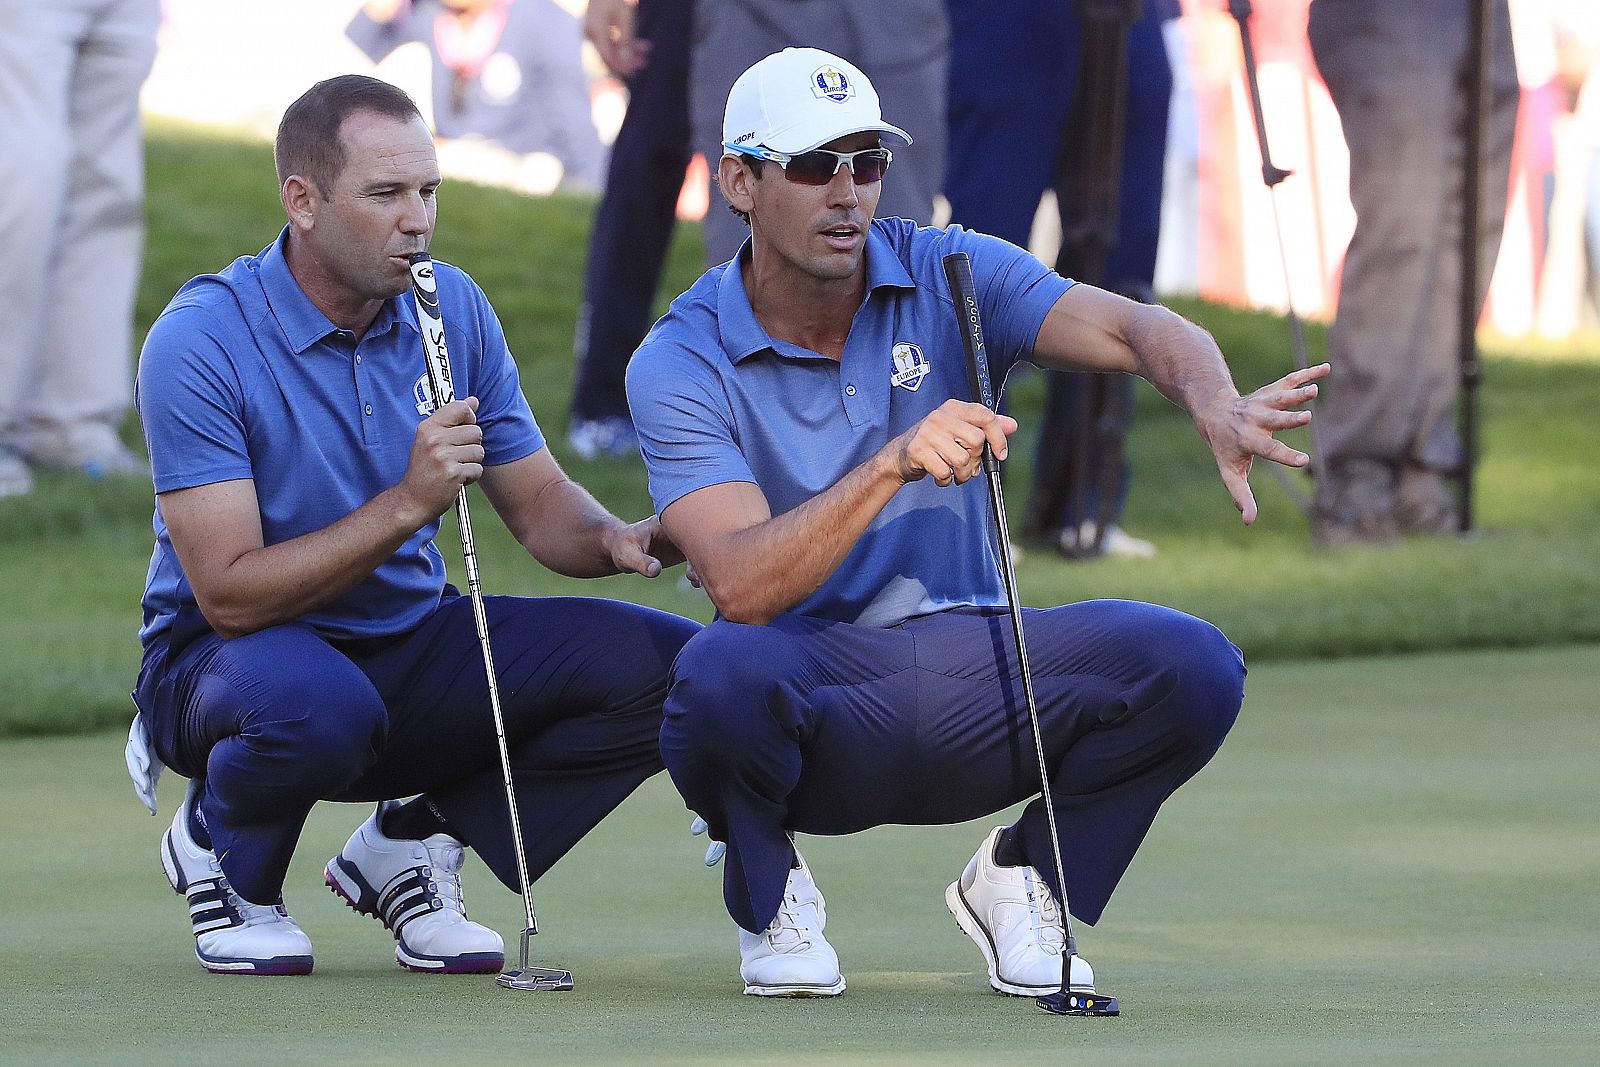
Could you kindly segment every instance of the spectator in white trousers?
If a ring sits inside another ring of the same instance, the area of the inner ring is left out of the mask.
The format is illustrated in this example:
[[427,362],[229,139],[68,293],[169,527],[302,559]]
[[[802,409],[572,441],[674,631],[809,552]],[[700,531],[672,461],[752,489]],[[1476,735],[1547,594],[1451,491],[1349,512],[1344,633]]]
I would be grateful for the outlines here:
[[160,0],[0,0],[0,189],[0,229],[7,253],[4,316],[6,335],[0,346],[0,496],[24,495],[34,486],[30,467],[78,467],[97,477],[148,473],[147,464],[124,446],[117,432],[132,402],[132,315],[143,245],[143,161],[138,92],[153,62]]

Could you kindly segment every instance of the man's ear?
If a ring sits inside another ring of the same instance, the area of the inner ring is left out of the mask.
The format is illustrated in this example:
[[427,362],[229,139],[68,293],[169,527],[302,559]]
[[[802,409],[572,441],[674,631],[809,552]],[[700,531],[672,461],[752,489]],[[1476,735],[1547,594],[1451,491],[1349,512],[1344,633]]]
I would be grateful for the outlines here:
[[725,155],[720,159],[718,173],[718,184],[725,199],[736,210],[748,214],[754,205],[752,184],[757,180],[751,170],[742,160],[732,155]]
[[312,180],[300,175],[290,175],[280,186],[280,199],[291,224],[298,229],[309,229],[316,219],[316,207],[320,194]]

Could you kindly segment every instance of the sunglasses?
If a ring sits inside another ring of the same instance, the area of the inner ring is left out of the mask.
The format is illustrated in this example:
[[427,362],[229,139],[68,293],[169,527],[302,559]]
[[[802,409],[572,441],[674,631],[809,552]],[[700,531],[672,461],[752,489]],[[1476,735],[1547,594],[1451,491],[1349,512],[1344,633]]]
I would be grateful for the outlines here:
[[724,143],[724,149],[774,163],[782,169],[788,181],[806,185],[821,186],[829,184],[841,167],[848,167],[854,184],[859,186],[881,181],[893,157],[888,149],[879,147],[850,152],[840,152],[818,149],[794,155],[785,154],[762,146],[745,146]]

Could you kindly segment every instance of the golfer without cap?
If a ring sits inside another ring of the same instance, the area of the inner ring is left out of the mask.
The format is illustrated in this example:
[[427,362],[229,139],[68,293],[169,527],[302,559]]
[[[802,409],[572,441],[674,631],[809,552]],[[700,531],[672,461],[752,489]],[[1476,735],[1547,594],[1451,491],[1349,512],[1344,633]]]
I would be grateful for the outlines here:
[[[151,328],[140,362],[137,395],[154,471],[156,544],[144,597],[143,652],[129,762],[154,812],[151,753],[192,780],[160,851],[170,884],[186,897],[199,961],[208,971],[299,975],[312,969],[312,945],[284,908],[284,876],[307,814],[318,800],[381,802],[324,872],[329,887],[392,931],[401,966],[435,972],[499,972],[504,961],[501,937],[466,917],[459,874],[466,845],[512,890],[520,885],[486,681],[469,599],[448,586],[436,534],[461,485],[477,482],[515,537],[544,567],[576,577],[634,571],[650,577],[680,558],[653,518],[626,525],[561,472],[524,398],[502,329],[482,290],[456,267],[434,263],[458,400],[433,408],[406,257],[429,246],[441,181],[431,135],[411,99],[376,79],[349,75],[317,83],[285,112],[275,151],[288,225],[264,250],[186,284]],[[488,597],[487,605],[530,878],[538,878],[660,765],[657,739],[670,662],[699,625],[666,613],[601,599]]]
[[[735,259],[706,273],[652,330],[629,367],[629,395],[662,525],[691,563],[720,614],[677,657],[661,740],[666,765],[687,803],[727,845],[724,896],[739,933],[744,992],[772,996],[833,996],[847,985],[825,931],[824,900],[791,835],[851,833],[886,823],[943,824],[978,818],[1028,798],[1040,783],[988,521],[980,451],[986,440],[1002,459],[1017,422],[969,401],[965,357],[941,262],[948,252],[970,255],[995,381],[1021,359],[1049,367],[1138,373],[1190,414],[1246,524],[1257,516],[1246,476],[1255,457],[1301,467],[1308,457],[1273,439],[1274,431],[1304,425],[1324,366],[1298,372],[1241,397],[1212,338],[1175,314],[1060,278],[1023,250],[982,234],[872,217],[891,152],[911,137],[883,120],[872,85],[845,59],[812,49],[788,49],[752,65],[729,92],[718,181],[730,208],[748,219],[752,234]],[[1094,924],[1165,799],[1213,756],[1237,716],[1245,674],[1240,652],[1211,624],[1171,609],[1129,601],[1096,601],[1023,612],[1073,912]],[[983,954],[991,986],[1009,994],[1038,995],[1059,989],[1064,937],[1043,803],[1036,798],[1016,823],[990,831],[945,893],[946,903]],[[1071,984],[1092,989],[1092,969],[1075,959]]]

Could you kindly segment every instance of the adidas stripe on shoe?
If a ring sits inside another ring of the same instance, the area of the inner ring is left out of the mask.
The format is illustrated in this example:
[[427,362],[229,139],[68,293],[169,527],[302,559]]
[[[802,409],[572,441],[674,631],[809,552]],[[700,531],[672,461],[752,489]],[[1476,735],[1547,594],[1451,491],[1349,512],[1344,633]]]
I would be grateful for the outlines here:
[[487,973],[500,971],[504,964],[504,945],[498,933],[468,919],[464,905],[459,872],[466,853],[462,843],[441,832],[422,840],[392,839],[383,834],[379,824],[384,812],[397,802],[385,801],[353,834],[339,855],[330,860],[325,870],[325,883],[356,912],[377,918],[396,937],[396,961],[407,969],[435,973]]
[[213,851],[196,843],[189,831],[189,816],[198,796],[198,784],[191,782],[188,794],[161,842],[161,865],[171,887],[187,898],[197,960],[209,972],[266,976],[302,975],[312,973],[313,959],[310,940],[287,913],[280,901],[274,905],[257,905],[240,898],[228,882]]

